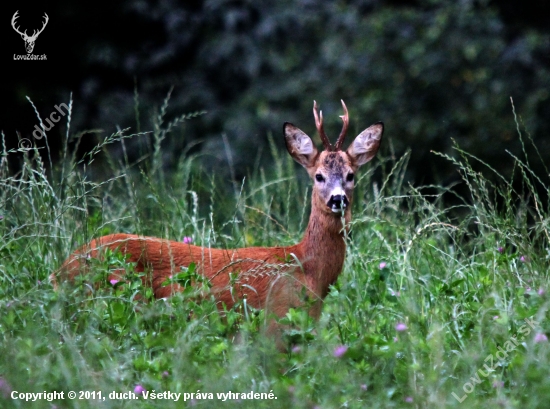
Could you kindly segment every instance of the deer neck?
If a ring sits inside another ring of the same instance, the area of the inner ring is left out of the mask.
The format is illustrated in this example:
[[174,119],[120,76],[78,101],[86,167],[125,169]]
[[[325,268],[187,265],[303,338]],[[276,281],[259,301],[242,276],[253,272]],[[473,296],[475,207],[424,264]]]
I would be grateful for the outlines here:
[[[300,250],[302,256],[300,260],[311,289],[315,291],[318,295],[324,298],[328,292],[329,286],[335,282],[342,269],[345,257],[346,248],[344,226],[342,218],[330,213],[325,212],[314,206],[311,213],[308,225],[302,240],[297,246]],[[351,212],[349,206],[344,213],[344,222],[346,226],[346,231],[351,218]]]

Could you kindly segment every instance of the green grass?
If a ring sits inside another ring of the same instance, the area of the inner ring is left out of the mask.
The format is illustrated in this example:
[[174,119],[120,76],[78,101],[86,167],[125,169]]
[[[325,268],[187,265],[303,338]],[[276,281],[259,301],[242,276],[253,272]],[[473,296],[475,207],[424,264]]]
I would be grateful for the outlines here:
[[[548,194],[548,181],[531,173],[527,160],[510,156],[510,165],[520,183],[518,188],[456,146],[456,157],[443,156],[455,164],[469,190],[467,196],[454,198],[458,205],[446,206],[442,197],[453,194],[446,186],[414,187],[403,183],[408,154],[397,160],[377,159],[358,177],[352,229],[344,271],[326,299],[320,321],[312,323],[303,311],[291,311],[286,318],[298,328],[292,336],[296,345],[287,353],[276,352],[274,342],[257,331],[264,315],[241,304],[221,318],[204,283],[166,300],[151,300],[151,293],[140,285],[140,276],[116,253],[93,265],[96,280],[104,282],[110,265],[122,265],[128,272],[131,284],[124,286],[106,284],[94,290],[77,284],[63,286],[55,292],[47,278],[78,245],[110,232],[129,232],[181,240],[188,235],[198,244],[220,247],[290,244],[299,240],[308,220],[310,186],[302,169],[297,169],[288,155],[273,148],[271,165],[256,169],[237,187],[201,166],[201,158],[185,153],[177,161],[177,169],[169,174],[162,168],[161,143],[170,132],[181,132],[177,124],[192,116],[183,116],[173,123],[164,123],[162,108],[151,134],[130,135],[122,131],[102,140],[95,149],[79,160],[73,153],[68,133],[60,164],[46,171],[36,149],[3,150],[0,166],[0,389],[0,408],[157,408],[205,407],[276,408],[546,408],[550,399],[549,347],[544,334],[550,334],[548,278],[549,211],[539,193]],[[153,153],[134,163],[109,155],[108,146],[124,149],[129,138],[141,138]],[[182,393],[180,400],[111,400],[109,393],[133,391],[138,384],[148,391]],[[64,391],[65,400],[28,402],[10,399],[10,390],[28,393]],[[217,400],[217,393],[273,393],[277,400]],[[101,391],[105,401],[66,398],[69,391]],[[21,172],[9,173],[6,156],[17,155],[23,159]],[[184,393],[211,393],[214,399],[192,399],[183,403]],[[177,278],[197,281],[191,270]],[[475,171],[471,163],[485,167],[483,172]],[[527,325],[525,319],[535,320],[534,329]],[[94,167],[98,155],[104,165]],[[383,177],[375,183],[375,169]]]

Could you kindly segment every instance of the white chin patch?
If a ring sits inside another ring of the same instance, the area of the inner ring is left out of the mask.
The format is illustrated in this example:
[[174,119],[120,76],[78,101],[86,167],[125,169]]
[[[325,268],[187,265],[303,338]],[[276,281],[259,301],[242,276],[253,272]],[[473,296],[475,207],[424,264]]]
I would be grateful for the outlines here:
[[340,206],[333,205],[331,209],[333,213],[343,213],[343,211],[347,208],[344,206],[341,207],[343,208],[338,207]]

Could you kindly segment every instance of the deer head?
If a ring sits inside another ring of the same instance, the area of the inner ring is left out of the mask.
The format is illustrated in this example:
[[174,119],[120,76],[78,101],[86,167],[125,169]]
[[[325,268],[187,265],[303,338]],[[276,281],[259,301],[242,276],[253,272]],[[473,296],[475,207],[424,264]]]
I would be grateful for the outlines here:
[[34,46],[36,40],[39,34],[43,31],[49,20],[48,15],[44,12],[45,20],[41,29],[39,30],[34,30],[32,36],[27,36],[26,31],[22,33],[16,25],[16,20],[19,16],[18,15],[18,11],[16,11],[12,18],[12,26],[17,33],[19,33],[25,42],[25,47],[28,54],[32,53]]
[[331,144],[323,129],[323,115],[318,110],[315,100],[313,110],[317,130],[324,146],[325,150],[321,152],[317,150],[310,137],[298,128],[289,123],[284,123],[284,132],[287,149],[292,157],[305,168],[314,182],[312,202],[312,207],[326,213],[339,217],[346,215],[349,219],[355,173],[359,167],[372,159],[376,154],[379,148],[383,132],[383,122],[377,122],[366,129],[357,136],[346,151],[341,150],[347,131],[349,123],[349,116],[345,103],[341,101],[344,110],[342,130],[335,145]]

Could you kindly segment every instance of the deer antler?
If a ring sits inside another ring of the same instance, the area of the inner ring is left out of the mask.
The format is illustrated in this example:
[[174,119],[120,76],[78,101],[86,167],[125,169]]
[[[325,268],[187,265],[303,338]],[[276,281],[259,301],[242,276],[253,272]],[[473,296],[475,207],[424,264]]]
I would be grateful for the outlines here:
[[36,39],[41,32],[43,31],[49,20],[48,14],[44,13],[45,17],[45,20],[41,29],[37,32],[34,29],[33,34],[31,38]]
[[340,150],[345,138],[347,131],[349,123],[349,116],[347,108],[343,100],[341,100],[344,112],[344,115],[340,116],[343,122],[343,125],[342,130],[334,147],[336,151]]
[[36,40],[36,39],[40,33],[44,30],[49,20],[47,13],[44,13],[45,17],[45,20],[41,29],[37,31],[38,30],[33,30],[33,34],[29,37],[26,33],[26,30],[22,33],[16,25],[16,21],[19,16],[18,15],[18,11],[16,11],[12,18],[12,26],[16,32],[22,36],[27,40],[31,41]]
[[318,111],[318,109],[316,101],[314,101],[313,112],[315,119],[316,127],[320,137],[326,150],[330,151],[334,150],[334,149],[323,129],[323,120],[322,111]]
[[19,31],[18,27],[15,26],[16,22],[16,20],[19,16],[18,15],[18,11],[16,11],[12,18],[11,25],[12,23],[12,26],[16,32],[23,36],[26,36],[26,29],[24,33],[23,33]]

